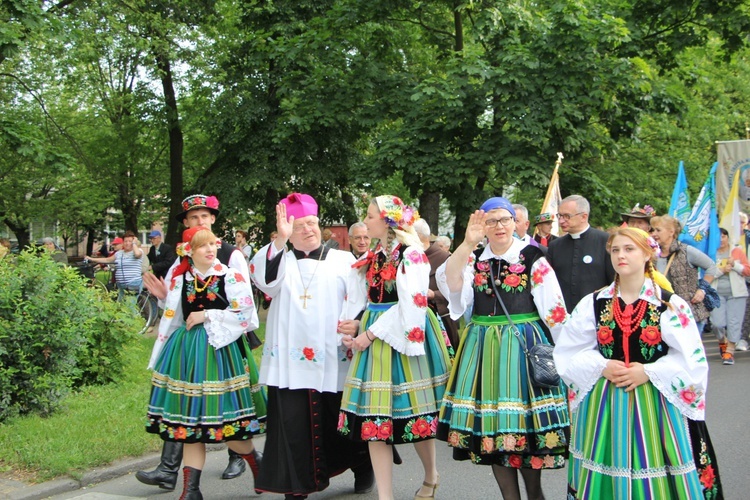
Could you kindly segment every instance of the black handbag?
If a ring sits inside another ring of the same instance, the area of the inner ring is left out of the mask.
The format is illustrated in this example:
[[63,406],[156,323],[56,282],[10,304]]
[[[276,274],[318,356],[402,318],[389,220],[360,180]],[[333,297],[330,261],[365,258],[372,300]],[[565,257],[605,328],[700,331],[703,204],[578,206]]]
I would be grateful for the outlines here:
[[496,287],[494,273],[490,264],[491,282],[496,298],[500,304],[509,323],[511,332],[516,336],[522,349],[525,353],[529,363],[530,375],[533,383],[536,387],[548,389],[558,387],[561,380],[555,366],[553,356],[554,345],[548,344],[535,344],[530,349],[526,348],[526,340],[521,338],[519,330],[512,320],[508,311]]

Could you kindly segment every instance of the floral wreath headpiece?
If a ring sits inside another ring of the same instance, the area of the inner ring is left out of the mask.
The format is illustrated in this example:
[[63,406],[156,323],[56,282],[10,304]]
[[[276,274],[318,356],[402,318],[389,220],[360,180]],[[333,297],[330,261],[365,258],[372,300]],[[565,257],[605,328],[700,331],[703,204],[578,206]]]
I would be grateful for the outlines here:
[[[176,245],[176,252],[179,257],[192,257],[192,253],[191,242],[196,233],[202,230],[210,231],[207,227],[198,226],[196,227],[190,228],[183,231],[182,242]],[[217,246],[221,246],[221,240],[217,238],[216,241]]]
[[393,196],[380,196],[376,198],[380,212],[380,216],[390,228],[405,231],[412,226],[416,220],[420,219],[418,211],[412,207],[405,204],[399,197]]

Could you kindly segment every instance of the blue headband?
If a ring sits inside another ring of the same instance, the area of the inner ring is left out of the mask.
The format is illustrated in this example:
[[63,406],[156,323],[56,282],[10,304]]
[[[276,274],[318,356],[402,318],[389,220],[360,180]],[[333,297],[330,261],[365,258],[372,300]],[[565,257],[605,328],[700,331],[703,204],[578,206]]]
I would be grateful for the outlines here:
[[506,198],[502,197],[494,197],[487,200],[481,205],[480,210],[483,210],[485,213],[497,209],[504,209],[508,211],[515,220],[516,215],[515,211],[512,205]]

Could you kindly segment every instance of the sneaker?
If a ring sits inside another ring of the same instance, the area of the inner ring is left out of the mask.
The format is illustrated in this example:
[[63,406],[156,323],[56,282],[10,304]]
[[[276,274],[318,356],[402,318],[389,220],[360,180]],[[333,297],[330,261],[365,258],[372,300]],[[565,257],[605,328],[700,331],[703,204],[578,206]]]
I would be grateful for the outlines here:
[[734,360],[734,356],[730,353],[726,352],[722,354],[722,361],[724,365],[733,365],[735,361]]
[[736,350],[743,351],[747,351],[748,349],[748,343],[745,339],[741,339],[736,345]]
[[727,342],[725,341],[723,342],[719,342],[718,346],[719,344],[720,353],[722,356],[722,358],[725,353],[727,348]]

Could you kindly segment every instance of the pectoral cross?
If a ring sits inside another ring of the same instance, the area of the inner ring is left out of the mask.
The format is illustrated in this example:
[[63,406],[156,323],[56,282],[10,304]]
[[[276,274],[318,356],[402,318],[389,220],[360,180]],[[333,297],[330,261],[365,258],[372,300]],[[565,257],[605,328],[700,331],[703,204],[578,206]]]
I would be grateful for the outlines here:
[[311,299],[313,297],[307,293],[307,290],[304,291],[306,292],[302,295],[298,297],[302,300],[303,300],[303,309],[307,309],[306,308],[307,299]]

